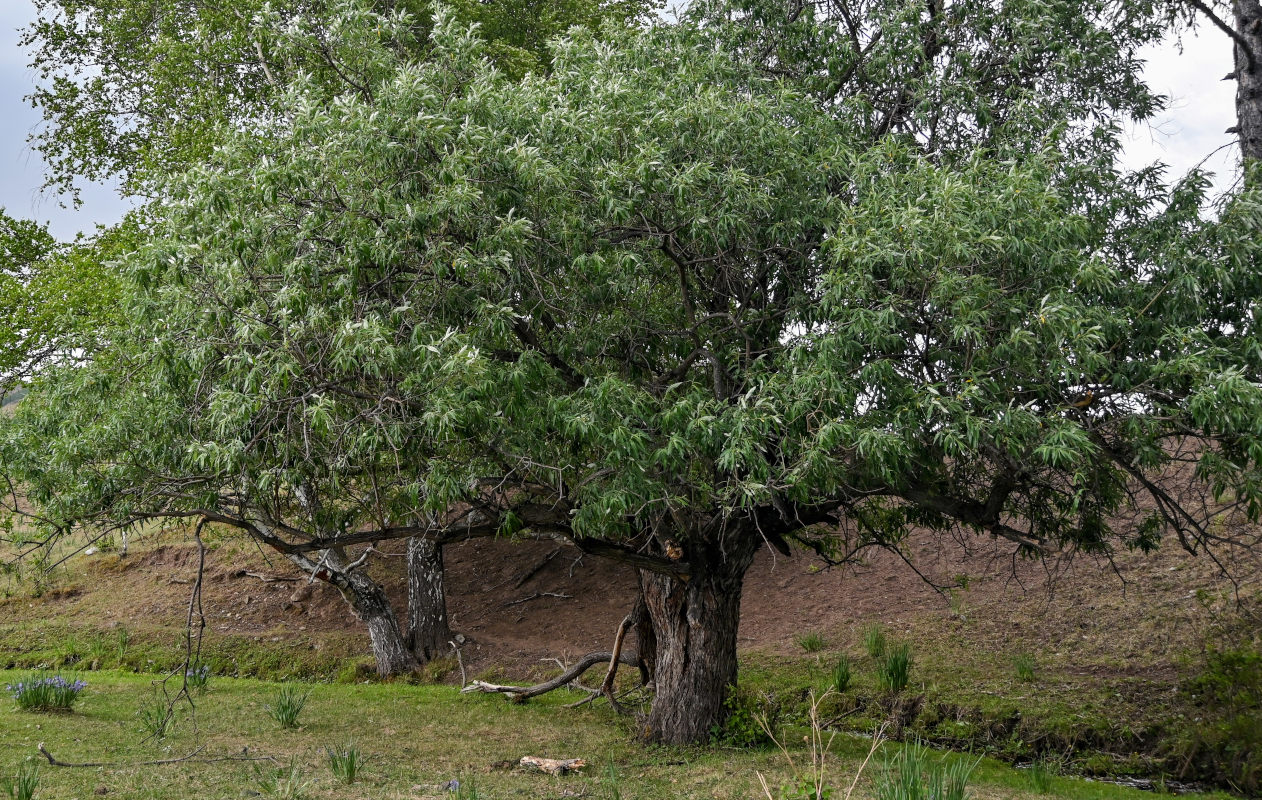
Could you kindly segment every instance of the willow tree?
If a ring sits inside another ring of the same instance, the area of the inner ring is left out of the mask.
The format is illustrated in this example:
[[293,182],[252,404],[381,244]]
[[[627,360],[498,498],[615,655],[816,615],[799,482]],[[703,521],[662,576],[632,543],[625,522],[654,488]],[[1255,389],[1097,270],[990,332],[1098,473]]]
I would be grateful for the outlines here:
[[[120,179],[124,192],[143,201],[161,202],[163,178],[207,159],[229,131],[258,130],[283,122],[289,112],[283,98],[288,84],[301,78],[307,102],[329,102],[347,92],[370,104],[377,86],[398,61],[429,58],[429,0],[296,0],[219,3],[188,0],[37,0],[38,18],[24,32],[23,45],[30,50],[39,83],[29,100],[44,113],[44,124],[31,138],[50,166],[48,186],[73,191],[79,180]],[[66,250],[71,257],[45,260],[32,281],[14,280],[12,299],[25,303],[25,316],[13,317],[13,333],[25,341],[1,344],[0,361],[29,362],[37,353],[94,358],[105,337],[67,347],[70,330],[98,331],[106,327],[98,312],[116,280],[108,254],[138,237],[141,229],[133,225],[107,236],[104,246]],[[489,5],[465,1],[453,5],[458,19],[478,22],[488,57],[510,76],[548,69],[547,39],[576,24],[615,29],[635,24],[653,4],[639,0],[517,0]],[[403,630],[411,658],[401,654],[379,661],[386,673],[405,671],[445,649],[450,636],[446,615],[441,544],[418,538],[407,545],[409,613]]]
[[[45,399],[5,430],[4,459],[56,518],[87,520],[186,514],[237,526],[338,586],[368,615],[379,660],[398,648],[399,624],[363,585],[351,546],[405,536],[441,542],[472,535],[552,535],[637,567],[650,621],[656,694],[644,734],[669,743],[702,740],[722,717],[724,694],[734,682],[742,579],[760,547],[802,545],[835,562],[868,546],[899,547],[910,528],[993,537],[1020,554],[1156,546],[1166,532],[1194,550],[1222,535],[1173,485],[1188,460],[1196,477],[1255,517],[1262,513],[1258,197],[1241,193],[1214,219],[1200,215],[1204,181],[1194,177],[1167,193],[1151,175],[1125,176],[1113,170],[1110,106],[1054,84],[1060,61],[1003,103],[956,86],[940,104],[898,103],[895,123],[861,91],[820,99],[815,70],[777,68],[740,14],[599,41],[577,30],[555,44],[552,73],[511,80],[491,65],[474,36],[440,16],[426,63],[397,62],[373,91],[326,102],[300,80],[286,97],[287,118],[263,130],[229,138],[213,162],[164,187],[165,225],[126,265],[136,326],[125,370],[66,372],[44,385]],[[878,41],[906,36],[884,55],[797,19],[789,31],[805,51],[859,59],[882,81],[925,41],[920,26],[890,23]],[[932,147],[919,123],[937,113],[940,134]],[[1124,95],[1139,114],[1148,95],[1134,82]],[[973,88],[1005,86],[982,68]],[[1028,47],[1044,47],[1035,24]]]

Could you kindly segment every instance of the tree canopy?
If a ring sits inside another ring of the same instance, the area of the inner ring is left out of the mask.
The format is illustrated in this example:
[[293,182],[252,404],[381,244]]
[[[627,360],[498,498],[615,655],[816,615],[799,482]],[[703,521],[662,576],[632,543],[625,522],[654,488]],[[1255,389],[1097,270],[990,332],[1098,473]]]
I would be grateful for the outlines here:
[[[147,180],[184,169],[209,157],[223,131],[259,124],[285,112],[278,102],[285,85],[301,74],[332,97],[347,91],[366,91],[379,80],[359,51],[388,46],[404,57],[424,57],[432,4],[427,0],[378,0],[360,5],[386,16],[407,12],[408,26],[363,27],[339,17],[350,6],[336,0],[241,0],[227,4],[202,0],[34,0],[40,16],[23,33],[21,44],[29,50],[39,83],[29,99],[44,115],[44,125],[31,139],[50,166],[47,186],[72,193],[78,182],[120,177],[127,193],[150,195]],[[506,70],[516,75],[547,66],[547,40],[574,25],[629,25],[653,7],[644,0],[518,0],[490,4],[458,0],[448,6],[465,21],[479,23],[495,60]],[[383,29],[398,38],[382,42]]]
[[[1073,47],[1041,45],[1068,6],[1020,3],[1001,20],[989,3],[955,4],[957,50],[926,39],[925,12],[872,2],[859,34],[800,15],[774,31],[759,27],[758,9],[599,38],[578,29],[553,43],[551,71],[517,76],[498,68],[458,17],[440,9],[422,62],[371,42],[375,24],[389,43],[415,24],[408,15],[341,17],[376,83],[330,100],[315,76],[297,76],[279,102],[286,111],[226,139],[207,162],[161,185],[161,224],[123,261],[130,327],[106,363],[52,374],[0,440],[5,468],[52,520],[116,524],[157,515],[191,515],[236,526],[303,563],[355,577],[345,546],[388,538],[550,533],[638,567],[657,652],[649,737],[677,743],[708,737],[735,672],[736,627],[743,576],[759,547],[801,545],[838,562],[869,546],[898,548],[910,528],[996,537],[1029,557],[1065,549],[1153,548],[1168,534],[1192,550],[1216,543],[1209,499],[1181,491],[1191,477],[1257,519],[1262,513],[1262,376],[1259,196],[1245,189],[1204,214],[1206,180],[1195,174],[1168,190],[1149,171],[1126,175],[1115,168],[1117,114],[1149,114],[1155,103],[1135,77],[1132,53],[1109,37],[1114,5],[1089,6],[1080,39],[1102,66],[1097,82],[1073,89]],[[821,90],[819,64],[856,82],[844,91]],[[976,42],[996,24],[1010,33],[985,59]]]

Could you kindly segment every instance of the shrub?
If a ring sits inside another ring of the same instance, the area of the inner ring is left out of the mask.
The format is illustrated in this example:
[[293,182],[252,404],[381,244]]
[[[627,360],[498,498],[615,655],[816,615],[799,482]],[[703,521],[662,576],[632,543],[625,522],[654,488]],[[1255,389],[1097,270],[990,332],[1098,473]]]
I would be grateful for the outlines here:
[[887,648],[887,641],[884,629],[880,624],[874,624],[866,628],[864,635],[864,645],[867,652],[873,659],[880,660],[885,656]]
[[364,760],[362,754],[353,743],[349,743],[340,748],[326,747],[330,769],[334,776],[344,783],[349,784],[354,783],[362,767]]
[[39,784],[39,766],[35,763],[28,761],[19,765],[16,775],[0,777],[0,791],[7,800],[32,800]]
[[880,660],[878,667],[878,681],[882,689],[894,692],[902,691],[907,686],[912,662],[910,645],[902,644],[888,650]]
[[298,727],[297,719],[304,707],[309,695],[309,691],[304,691],[291,687],[283,687],[277,695],[274,703],[265,707],[269,715],[284,729],[293,729]]
[[806,653],[816,653],[824,649],[826,645],[825,639],[818,633],[814,632],[802,635],[796,638],[796,642]]
[[1017,678],[1021,681],[1026,682],[1033,682],[1036,678],[1037,662],[1031,654],[1023,653],[1016,656],[1013,662]]
[[833,671],[833,688],[840,694],[845,692],[849,687],[852,680],[852,665],[848,656],[843,655],[839,659]]
[[56,711],[69,711],[87,686],[83,680],[68,680],[60,675],[48,675],[34,674],[25,677],[16,683],[6,685],[18,708],[25,711],[47,712]]

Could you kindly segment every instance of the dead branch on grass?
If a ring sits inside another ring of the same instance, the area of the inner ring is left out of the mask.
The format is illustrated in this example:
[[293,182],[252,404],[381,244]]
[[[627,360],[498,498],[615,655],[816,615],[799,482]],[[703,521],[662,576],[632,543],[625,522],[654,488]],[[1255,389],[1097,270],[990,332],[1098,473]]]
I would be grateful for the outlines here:
[[[594,652],[586,655],[573,666],[556,677],[547,681],[530,686],[504,685],[494,684],[478,680],[473,681],[461,689],[461,693],[479,692],[486,693],[501,693],[514,702],[523,702],[529,698],[538,696],[568,685],[578,679],[589,669],[598,664],[612,661],[615,657],[612,652]],[[623,654],[620,658],[620,662],[634,667],[639,661],[634,654]]]
[[46,748],[44,743],[40,742],[37,746],[39,753],[45,757],[51,766],[73,768],[127,768],[141,766],[167,765],[186,762],[207,763],[230,761],[269,761],[279,764],[278,760],[271,756],[250,756],[246,750],[239,754],[198,758],[199,754],[205,749],[206,745],[201,746],[185,756],[174,758],[136,762],[65,762],[54,757]]

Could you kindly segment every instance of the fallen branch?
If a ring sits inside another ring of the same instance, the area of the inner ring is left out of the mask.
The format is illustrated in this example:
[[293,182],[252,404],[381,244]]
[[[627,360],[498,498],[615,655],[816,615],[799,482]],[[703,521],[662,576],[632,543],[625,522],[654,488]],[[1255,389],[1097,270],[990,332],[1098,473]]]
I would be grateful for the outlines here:
[[198,754],[205,750],[205,745],[182,757],[166,759],[136,762],[64,762],[57,759],[47,750],[44,743],[40,742],[37,747],[39,753],[45,757],[51,766],[77,768],[128,767],[162,765],[194,761],[200,763],[207,763],[227,761],[270,761],[274,763],[279,763],[273,756],[249,756],[244,750],[242,754],[224,756],[197,758]]
[[[572,667],[553,679],[531,686],[498,685],[476,680],[463,688],[460,693],[478,692],[503,694],[514,702],[522,702],[529,698],[541,695],[567,685],[583,675],[586,671],[597,664],[613,661],[614,654],[609,652],[594,652],[586,655]],[[625,654],[618,660],[633,667],[638,663],[634,654]]]
[[572,599],[572,595],[553,592],[537,592],[530,596],[513,601],[506,602],[503,606],[507,607],[524,603],[544,597],[553,597],[563,599]]

